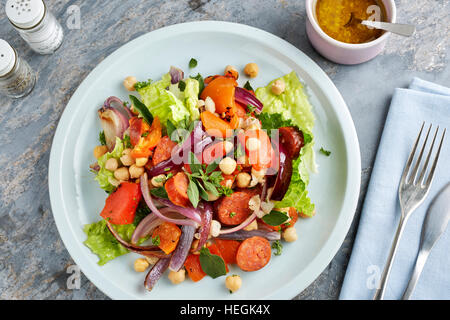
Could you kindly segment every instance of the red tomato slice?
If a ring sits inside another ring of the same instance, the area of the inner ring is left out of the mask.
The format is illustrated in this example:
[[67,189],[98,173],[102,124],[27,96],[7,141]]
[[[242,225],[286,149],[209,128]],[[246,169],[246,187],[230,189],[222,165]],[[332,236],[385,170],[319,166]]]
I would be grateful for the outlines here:
[[142,196],[139,185],[135,183],[127,182],[122,182],[116,190],[111,194],[110,194],[106,200],[105,205],[100,215],[102,217],[113,224],[120,225],[129,224],[133,222],[135,217],[136,210],[140,201]]

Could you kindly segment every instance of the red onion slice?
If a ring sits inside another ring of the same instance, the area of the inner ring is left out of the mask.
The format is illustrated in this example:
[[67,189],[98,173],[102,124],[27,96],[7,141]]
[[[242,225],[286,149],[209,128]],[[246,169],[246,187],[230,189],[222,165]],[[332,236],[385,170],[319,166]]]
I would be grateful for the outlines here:
[[158,202],[170,208],[174,211],[179,213],[184,216],[200,224],[202,223],[202,221],[199,210],[192,208],[187,208],[175,205],[169,200],[167,199],[158,198]]
[[250,238],[254,236],[259,236],[271,241],[280,240],[281,236],[280,232],[275,231],[255,230],[249,231],[241,230],[240,230],[233,233],[226,234],[222,234],[218,236],[219,239],[234,240],[244,240],[248,238]]
[[106,107],[111,107],[116,109],[121,112],[129,119],[134,116],[130,109],[124,105],[123,101],[117,97],[113,96],[111,96],[105,100],[104,105]]
[[243,222],[239,225],[235,227],[226,229],[221,229],[220,231],[220,235],[224,234],[228,234],[236,232],[246,227],[253,222],[256,218],[256,213],[253,213]]
[[210,233],[211,223],[213,214],[213,210],[211,204],[207,202],[205,203],[202,202],[200,206],[199,207],[204,210],[203,211],[202,220],[202,224],[200,230],[200,236],[198,245],[195,251],[198,251],[205,245]]
[[171,84],[175,84],[177,83],[184,78],[184,72],[180,69],[176,67],[172,66],[171,65],[169,72],[169,73],[171,77]]
[[171,271],[178,272],[181,268],[183,266],[192,244],[196,228],[192,226],[186,226],[186,225],[182,227],[182,232],[179,241],[175,250],[172,255],[170,262],[169,268]]
[[106,224],[108,228],[111,233],[116,239],[120,244],[130,251],[146,256],[155,256],[161,258],[167,257],[167,255],[156,246],[140,246],[131,244],[122,239],[120,236],[111,224],[107,221],[106,220]]
[[150,177],[153,177],[161,174],[165,174],[169,170],[180,167],[184,163],[188,163],[187,158],[190,150],[196,154],[201,153],[207,146],[213,142],[212,137],[207,137],[203,138],[205,132],[203,131],[201,122],[199,121],[190,135],[183,143],[181,146],[177,145],[172,151],[172,156],[171,158],[160,163],[148,170],[147,172]]
[[281,201],[286,193],[290,184],[292,175],[292,158],[289,157],[282,143],[280,143],[278,148],[279,152],[278,151],[279,157],[279,168],[274,185],[273,190],[270,196],[271,200]]
[[173,223],[179,225],[187,225],[194,226],[195,228],[199,225],[194,221],[190,219],[175,219],[167,217],[160,212],[155,205],[150,194],[148,186],[148,182],[147,173],[145,173],[141,176],[140,181],[140,186],[143,197],[147,205],[154,214],[155,214],[161,219],[165,221]]
[[161,277],[168,267],[169,266],[170,258],[162,258],[164,259],[159,259],[158,261],[152,268],[148,273],[145,279],[144,284],[147,290],[151,291],[157,282]]
[[240,103],[246,106],[247,105],[249,104],[255,107],[258,112],[261,112],[263,108],[263,105],[256,97],[246,90],[242,88],[238,87],[236,87],[235,92],[235,100]]
[[106,107],[104,106],[98,110],[98,114],[100,119],[101,125],[105,135],[106,144],[109,150],[113,150],[115,145],[116,137],[122,139],[125,131],[129,126],[128,120],[122,113],[115,109],[111,107]]
[[151,213],[145,217],[138,225],[134,231],[133,234],[131,238],[131,243],[136,245],[138,241],[143,238],[147,236],[158,226],[163,223],[163,220],[159,218],[159,217],[152,213]]

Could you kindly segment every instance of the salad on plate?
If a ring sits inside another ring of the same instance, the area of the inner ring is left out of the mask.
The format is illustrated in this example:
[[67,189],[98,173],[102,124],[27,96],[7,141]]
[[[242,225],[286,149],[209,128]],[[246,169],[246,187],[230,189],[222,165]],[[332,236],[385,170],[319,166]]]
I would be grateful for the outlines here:
[[[223,75],[211,75],[204,78],[199,74],[185,77],[184,72],[174,66],[157,81],[139,81],[134,77],[127,77],[124,81],[125,88],[130,91],[129,103],[113,96],[106,99],[98,114],[102,130],[99,134],[100,145],[94,148],[95,163],[90,167],[100,187],[108,194],[99,221],[83,226],[88,239],[84,243],[99,259],[98,264],[103,265],[109,261],[126,253],[133,252],[143,256],[135,260],[134,269],[138,272],[148,271],[143,284],[150,291],[166,271],[171,282],[177,285],[188,278],[196,283],[205,277],[217,278],[225,275],[225,286],[231,293],[241,288],[242,280],[237,274],[228,275],[233,264],[247,273],[267,267],[273,255],[280,255],[282,251],[282,240],[289,242],[297,240],[295,225],[298,219],[312,217],[315,213],[314,205],[308,196],[307,188],[310,173],[315,171],[313,126],[314,118],[304,87],[296,74],[292,72],[272,81],[266,86],[254,90],[248,80],[243,86],[238,85],[239,72],[233,66],[227,66]],[[248,78],[256,77],[259,71],[256,63],[248,63],[243,71]],[[190,69],[195,68],[197,61],[191,58]]]

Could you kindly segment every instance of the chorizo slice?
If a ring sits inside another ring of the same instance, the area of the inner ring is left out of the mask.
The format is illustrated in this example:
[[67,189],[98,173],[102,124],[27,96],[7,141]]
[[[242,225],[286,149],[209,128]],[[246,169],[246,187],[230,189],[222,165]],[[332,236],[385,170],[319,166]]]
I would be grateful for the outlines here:
[[242,242],[237,252],[236,259],[237,265],[244,271],[256,271],[262,268],[267,265],[270,260],[271,256],[271,247],[269,242],[267,239],[257,236],[246,239]]
[[257,188],[253,189],[238,189],[233,193],[229,196],[225,196],[215,202],[215,212],[219,221],[225,225],[237,225],[245,221],[252,212],[248,204],[249,200],[255,195],[259,194],[260,190]]
[[165,185],[165,189],[168,195],[170,201],[174,204],[180,206],[185,207],[189,206],[190,202],[187,193],[189,181],[187,176],[182,172],[178,172],[178,173],[166,181]]
[[155,166],[161,162],[167,160],[171,157],[172,150],[177,144],[178,143],[172,141],[168,136],[164,136],[157,145],[154,152],[152,160],[154,166]]

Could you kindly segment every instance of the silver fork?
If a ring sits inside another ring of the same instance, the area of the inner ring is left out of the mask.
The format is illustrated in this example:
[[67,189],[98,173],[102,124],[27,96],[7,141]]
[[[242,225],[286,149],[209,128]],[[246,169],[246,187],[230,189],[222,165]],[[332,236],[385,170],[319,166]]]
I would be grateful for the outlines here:
[[390,273],[393,261],[395,257],[399,242],[407,222],[412,213],[425,199],[429,191],[434,175],[440,153],[446,130],[444,129],[439,146],[431,168],[427,176],[425,176],[432,153],[433,149],[439,129],[438,125],[430,148],[424,164],[419,173],[419,168],[422,160],[432,126],[430,123],[425,139],[414,166],[412,165],[416,152],[424,127],[425,123],[423,123],[416,141],[405,166],[400,182],[398,191],[401,210],[401,217],[387,261],[386,265],[381,276],[379,287],[376,291],[373,300],[381,300],[384,296],[387,282]]

